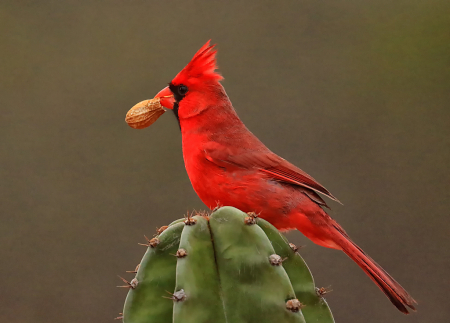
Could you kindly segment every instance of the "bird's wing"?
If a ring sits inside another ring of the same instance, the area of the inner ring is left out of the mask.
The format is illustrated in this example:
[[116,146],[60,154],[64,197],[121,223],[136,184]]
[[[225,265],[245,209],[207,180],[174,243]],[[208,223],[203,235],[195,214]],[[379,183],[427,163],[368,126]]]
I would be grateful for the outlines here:
[[203,148],[205,154],[205,158],[221,167],[227,168],[232,166],[247,169],[255,169],[278,181],[305,188],[304,193],[308,195],[312,200],[321,205],[327,206],[320,196],[314,192],[323,194],[333,200],[341,203],[337,198],[332,195],[329,191],[312,177],[297,167],[275,154],[265,147],[259,150],[247,150],[240,147],[234,147],[228,148],[216,142],[211,142],[204,145]]

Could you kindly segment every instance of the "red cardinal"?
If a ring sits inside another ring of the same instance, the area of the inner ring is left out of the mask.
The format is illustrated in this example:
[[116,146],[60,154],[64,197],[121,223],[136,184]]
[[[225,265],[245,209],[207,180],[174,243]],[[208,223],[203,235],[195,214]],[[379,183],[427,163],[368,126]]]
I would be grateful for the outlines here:
[[183,155],[186,169],[193,187],[200,198],[210,209],[218,205],[233,206],[245,212],[255,212],[280,230],[288,230],[297,229],[316,244],[326,247],[341,250],[354,260],[379,287],[401,312],[408,314],[408,307],[414,310],[415,301],[404,288],[352,241],[343,228],[323,210],[328,206],[318,193],[338,201],[329,191],[308,174],[272,152],[254,135],[250,132],[238,117],[223,87],[219,82],[223,77],[214,71],[217,69],[214,47],[208,41],[195,55],[189,63],[156,97],[160,98],[163,106],[173,111],[181,128]]

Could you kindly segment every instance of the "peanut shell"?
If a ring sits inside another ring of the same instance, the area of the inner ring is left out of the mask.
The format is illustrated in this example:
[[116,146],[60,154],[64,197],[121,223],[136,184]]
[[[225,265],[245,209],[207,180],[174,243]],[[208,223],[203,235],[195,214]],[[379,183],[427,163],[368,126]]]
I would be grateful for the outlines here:
[[153,98],[155,99],[141,101],[130,109],[127,114],[125,120],[130,127],[137,129],[142,129],[147,127],[154,123],[165,111],[160,103],[160,98]]

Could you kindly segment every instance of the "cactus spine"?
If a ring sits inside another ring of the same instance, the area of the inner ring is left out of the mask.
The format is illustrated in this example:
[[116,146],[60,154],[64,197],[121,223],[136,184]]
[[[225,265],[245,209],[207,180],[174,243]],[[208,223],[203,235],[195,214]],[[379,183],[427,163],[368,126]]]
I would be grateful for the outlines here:
[[313,279],[306,264],[277,229],[267,222],[248,215],[232,207],[222,207],[209,217],[197,216],[174,222],[156,238],[152,240],[142,260],[125,302],[123,317],[124,323],[200,323],[204,322],[229,323],[261,323],[270,322],[291,323],[334,322],[330,311],[324,299],[316,290]]

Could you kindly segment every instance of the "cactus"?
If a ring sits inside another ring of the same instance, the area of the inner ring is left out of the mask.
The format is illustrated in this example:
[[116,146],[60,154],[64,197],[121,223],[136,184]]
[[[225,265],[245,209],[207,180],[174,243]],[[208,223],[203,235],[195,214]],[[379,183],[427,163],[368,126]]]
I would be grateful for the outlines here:
[[226,323],[263,322],[310,323],[315,322],[330,323],[335,322],[323,296],[325,289],[316,289],[313,279],[308,268],[293,244],[289,244],[284,236],[268,222],[258,218],[255,214],[247,214],[231,207],[222,207],[209,216],[198,215],[175,221],[156,237],[148,241],[148,249],[136,271],[136,277],[126,285],[130,288],[125,302],[123,314],[123,323],[198,323],[207,322]]

